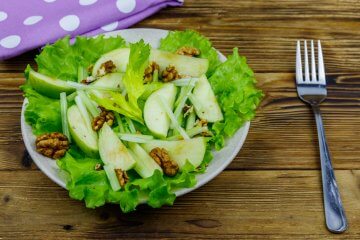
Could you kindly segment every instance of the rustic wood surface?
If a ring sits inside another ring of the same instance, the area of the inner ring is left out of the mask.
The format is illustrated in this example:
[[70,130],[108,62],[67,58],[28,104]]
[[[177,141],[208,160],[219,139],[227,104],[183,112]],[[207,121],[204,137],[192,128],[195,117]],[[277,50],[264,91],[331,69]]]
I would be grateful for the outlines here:
[[[227,55],[233,47],[238,47],[256,73],[259,86],[267,93],[253,122],[244,147],[230,166],[215,179],[200,189],[177,199],[174,206],[157,209],[141,206],[138,211],[130,214],[121,214],[117,206],[110,205],[94,210],[86,209],[82,203],[69,198],[67,191],[59,187],[38,170],[24,150],[20,129],[20,111],[23,98],[18,88],[25,80],[22,73],[27,63],[33,63],[36,50],[0,63],[0,239],[66,239],[89,238],[97,239],[128,238],[146,239],[150,238],[237,239],[360,239],[360,27],[360,1],[356,0],[283,0],[273,1],[187,0],[183,7],[164,10],[135,26],[169,29],[196,29],[211,39],[215,47]],[[294,86],[294,67],[295,39],[322,39],[329,85],[328,98],[322,106],[324,122],[338,182],[349,223],[349,231],[340,235],[331,234],[326,230],[324,222],[318,151],[315,124],[310,109],[297,98]]]

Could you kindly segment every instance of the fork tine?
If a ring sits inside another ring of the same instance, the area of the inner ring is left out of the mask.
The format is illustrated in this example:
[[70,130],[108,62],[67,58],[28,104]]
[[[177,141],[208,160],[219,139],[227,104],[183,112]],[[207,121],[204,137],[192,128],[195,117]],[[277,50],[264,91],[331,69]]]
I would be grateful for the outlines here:
[[296,80],[298,84],[304,83],[303,82],[302,65],[301,56],[301,52],[300,41],[297,41],[296,58]]
[[322,49],[320,40],[318,40],[318,73],[319,83],[325,85],[326,83],[325,75],[325,71],[323,57]]
[[314,48],[314,44],[312,39],[311,41],[311,73],[312,71],[311,77],[312,75],[311,79],[314,83],[315,82],[317,81],[316,70],[315,59]]
[[308,53],[307,46],[307,42],[308,41],[304,40],[304,66],[305,70],[304,68],[305,78],[305,82],[310,82],[309,69]]

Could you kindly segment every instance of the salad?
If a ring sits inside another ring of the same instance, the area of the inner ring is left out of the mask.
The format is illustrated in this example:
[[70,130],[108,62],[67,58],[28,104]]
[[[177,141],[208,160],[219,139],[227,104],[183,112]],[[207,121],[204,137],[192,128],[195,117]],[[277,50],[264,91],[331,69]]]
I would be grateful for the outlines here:
[[37,70],[28,65],[25,71],[26,83],[20,87],[28,101],[24,114],[26,123],[30,125],[36,138],[35,143],[37,152],[54,160],[62,171],[67,175],[67,188],[71,198],[85,201],[87,207],[94,208],[109,203],[119,204],[122,212],[134,211],[139,203],[145,202],[152,207],[157,208],[166,205],[172,205],[176,197],[174,190],[194,187],[196,183],[196,174],[204,173],[212,158],[212,149],[219,150],[224,147],[226,138],[231,137],[247,121],[252,119],[263,95],[262,91],[256,88],[254,75],[245,58],[238,54],[238,49],[234,48],[233,53],[222,63],[209,40],[197,32],[190,30],[170,32],[165,38],[161,39],[159,48],[155,49],[141,40],[135,43],[127,43],[121,36],[111,37],[98,36],[94,38],[77,37],[73,44],[68,36],[43,48],[42,52],[36,56]]

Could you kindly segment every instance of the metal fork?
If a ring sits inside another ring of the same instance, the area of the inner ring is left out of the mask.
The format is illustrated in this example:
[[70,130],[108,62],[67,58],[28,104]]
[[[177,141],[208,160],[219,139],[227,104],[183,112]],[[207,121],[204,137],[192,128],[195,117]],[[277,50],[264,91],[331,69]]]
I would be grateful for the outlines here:
[[316,70],[314,44],[311,40],[311,78],[310,78],[307,46],[307,42],[304,41],[304,78],[303,75],[300,41],[297,41],[296,64],[296,79],[298,96],[302,100],[310,105],[314,113],[317,127],[319,146],[320,150],[321,170],[322,174],[323,194],[326,224],[329,231],[336,233],[344,232],[347,228],[347,221],[341,200],[332,165],[330,155],[327,144],[319,105],[327,96],[325,72],[322,50],[320,41],[318,41],[318,61],[317,72]]

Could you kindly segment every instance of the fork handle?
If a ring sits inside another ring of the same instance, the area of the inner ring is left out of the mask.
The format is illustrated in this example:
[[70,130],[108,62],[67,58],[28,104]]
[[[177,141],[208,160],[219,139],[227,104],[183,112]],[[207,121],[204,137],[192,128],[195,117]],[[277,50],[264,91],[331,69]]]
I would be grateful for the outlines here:
[[347,228],[347,221],[337,185],[331,161],[330,155],[327,144],[323,124],[320,109],[318,105],[313,105],[312,107],[315,117],[317,128],[318,138],[320,151],[321,169],[322,175],[323,195],[326,223],[328,230],[335,233],[339,233],[344,232]]

